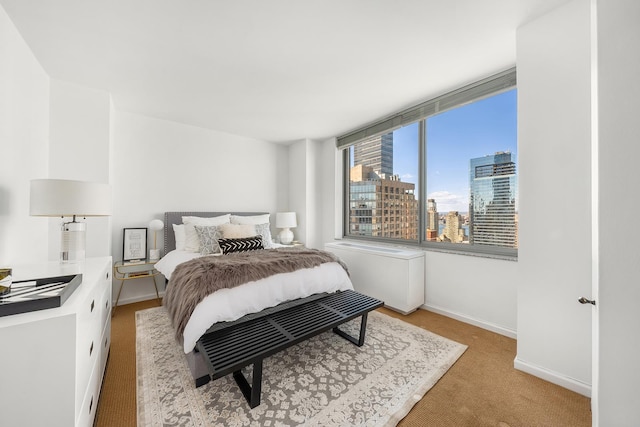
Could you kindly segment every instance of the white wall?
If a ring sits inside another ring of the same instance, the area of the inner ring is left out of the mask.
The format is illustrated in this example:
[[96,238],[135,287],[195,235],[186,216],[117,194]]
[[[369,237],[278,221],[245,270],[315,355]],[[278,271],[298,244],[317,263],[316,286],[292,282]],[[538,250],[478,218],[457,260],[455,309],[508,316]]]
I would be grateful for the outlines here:
[[308,246],[306,231],[307,227],[307,223],[306,219],[307,211],[306,199],[307,195],[307,140],[302,140],[289,145],[289,191],[287,211],[296,212],[297,220],[297,227],[292,230],[294,234],[294,239],[302,242]]
[[[144,227],[154,218],[162,219],[165,211],[268,211],[274,216],[279,204],[284,200],[279,194],[279,187],[287,188],[288,183],[278,166],[282,161],[283,148],[275,144],[115,110],[113,114],[112,156],[114,173],[112,181],[115,196],[112,235],[114,260],[122,259],[122,246],[123,228]],[[141,281],[127,282],[120,298],[120,303],[150,298],[155,292],[151,283],[146,284]],[[158,233],[158,247],[162,249],[162,234]],[[149,233],[149,249],[153,244],[153,238]],[[119,286],[119,281],[114,288],[114,296]],[[277,231],[272,226],[272,234]]]
[[637,190],[640,186],[638,171],[640,124],[638,117],[640,110],[640,53],[639,49],[640,33],[640,3],[636,0],[599,0],[597,4],[598,52],[598,149],[599,237],[599,288],[597,298],[599,325],[599,346],[596,356],[599,371],[597,405],[594,409],[594,425],[607,426],[627,426],[638,425],[640,410],[638,389],[640,382],[640,370],[637,363],[640,346],[638,328],[640,322],[639,297],[640,257],[638,249],[640,230],[636,225],[640,204]]
[[30,180],[47,175],[48,171],[49,89],[49,78],[31,52],[4,10],[0,6],[0,186],[0,264],[10,266],[30,260],[43,261],[47,259],[47,233],[48,227],[46,219],[29,216],[29,202]]
[[591,383],[591,309],[577,303],[578,297],[591,295],[591,122],[590,16],[589,1],[575,0],[520,28],[517,33],[519,171],[520,217],[518,269],[515,284],[518,290],[517,323],[518,338],[516,367],[588,395]]
[[[277,180],[278,186],[276,198],[276,212],[284,212],[289,210],[289,188],[290,184],[289,173],[289,168],[290,164],[289,157],[289,147],[285,145],[277,145],[276,148],[277,153],[276,154],[275,171],[277,175]],[[280,231],[275,228],[275,217],[271,220],[272,226],[272,233],[276,233]]]
[[425,308],[484,328],[514,338],[516,337],[517,289],[517,262],[464,255],[427,251],[425,261]]
[[323,248],[325,243],[324,226],[327,219],[325,214],[334,208],[333,203],[327,205],[324,188],[327,184],[324,177],[329,176],[330,183],[334,182],[333,168],[335,164],[334,159],[327,157],[326,142],[306,139],[289,145],[289,199],[288,210],[296,212],[298,226],[293,230],[295,239],[304,243],[307,247],[316,248]]
[[[110,145],[110,112],[111,100],[108,92],[96,90],[52,79],[50,95],[49,173],[36,176],[35,178],[45,178],[66,179],[105,183],[110,183],[110,159],[109,155]],[[87,223],[86,240],[86,257],[111,255],[110,217],[89,217],[81,220]],[[56,260],[60,259],[60,229],[62,222],[67,222],[72,219],[65,216],[64,220],[56,218],[49,219],[49,260]]]
[[321,249],[325,246],[322,237],[322,214],[320,210],[322,205],[322,193],[323,183],[321,173],[322,169],[320,163],[322,159],[321,155],[322,151],[322,142],[311,140],[306,140],[307,151],[306,172],[306,214],[304,219],[307,225],[305,241],[308,247]]
[[343,193],[342,186],[342,153],[336,149],[336,138],[331,138],[320,143],[321,144],[318,155],[318,173],[320,185],[319,192],[320,196],[319,201],[319,212],[321,212],[321,217],[317,224],[322,226],[320,239],[322,244],[333,241],[336,238],[342,237],[342,207],[343,203],[342,198]]
[[[75,179],[108,183],[109,115],[109,93],[85,88],[50,79],[35,58],[2,8],[0,8],[0,89],[0,143],[3,163],[0,169],[0,228],[0,263],[24,263],[59,259],[61,218],[29,217],[30,179],[48,178]],[[111,253],[109,218],[89,218],[87,222],[87,256],[103,256]]]

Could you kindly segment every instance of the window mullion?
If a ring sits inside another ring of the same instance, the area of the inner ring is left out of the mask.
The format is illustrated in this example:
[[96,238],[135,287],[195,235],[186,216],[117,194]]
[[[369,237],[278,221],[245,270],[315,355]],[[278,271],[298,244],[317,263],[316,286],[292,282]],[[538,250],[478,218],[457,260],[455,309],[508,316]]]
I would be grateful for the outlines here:
[[418,222],[419,220],[418,229],[418,243],[422,244],[425,239],[426,233],[425,219],[426,215],[426,202],[427,198],[426,183],[426,159],[427,154],[426,147],[426,119],[420,120],[419,131],[419,150],[418,154],[419,158],[419,176],[418,180],[419,184],[419,191],[418,198],[419,196]]

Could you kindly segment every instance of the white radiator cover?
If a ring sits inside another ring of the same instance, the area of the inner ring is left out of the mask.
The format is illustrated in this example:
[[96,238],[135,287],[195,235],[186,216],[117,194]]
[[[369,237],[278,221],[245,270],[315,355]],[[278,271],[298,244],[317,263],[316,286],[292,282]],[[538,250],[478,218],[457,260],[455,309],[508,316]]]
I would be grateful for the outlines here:
[[334,253],[347,265],[355,290],[361,293],[384,301],[385,306],[405,314],[412,312],[425,303],[425,258],[424,251],[392,247],[377,246],[364,243],[350,242],[332,242],[325,244],[325,250]]

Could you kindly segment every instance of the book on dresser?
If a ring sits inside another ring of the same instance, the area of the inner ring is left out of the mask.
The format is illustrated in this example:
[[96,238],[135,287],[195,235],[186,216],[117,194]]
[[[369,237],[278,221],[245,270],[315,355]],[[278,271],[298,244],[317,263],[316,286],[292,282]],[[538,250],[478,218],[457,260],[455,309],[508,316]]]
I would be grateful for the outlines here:
[[13,266],[13,276],[15,281],[39,278],[81,274],[82,281],[68,298],[58,307],[0,317],[0,341],[3,368],[0,388],[3,404],[0,424],[10,426],[35,426],[88,427],[93,425],[110,346],[111,320],[111,282],[112,262],[111,257],[88,258],[81,263],[63,264],[57,261]]

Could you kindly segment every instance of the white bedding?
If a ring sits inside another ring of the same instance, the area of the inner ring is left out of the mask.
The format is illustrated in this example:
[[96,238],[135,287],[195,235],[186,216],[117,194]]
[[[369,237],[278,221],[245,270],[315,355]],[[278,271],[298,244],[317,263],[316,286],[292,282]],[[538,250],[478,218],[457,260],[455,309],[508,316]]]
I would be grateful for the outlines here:
[[[224,321],[233,321],[247,314],[258,312],[266,308],[275,306],[283,302],[306,297],[317,293],[341,291],[354,288],[345,270],[337,263],[326,263],[317,267],[299,270],[294,272],[279,274],[263,279],[251,282],[232,288],[220,290],[208,296],[196,306],[184,330],[184,352],[189,353],[194,349],[197,341],[213,323]],[[197,253],[175,250],[170,252],[154,266],[169,280],[175,267],[181,263],[202,256]]]

